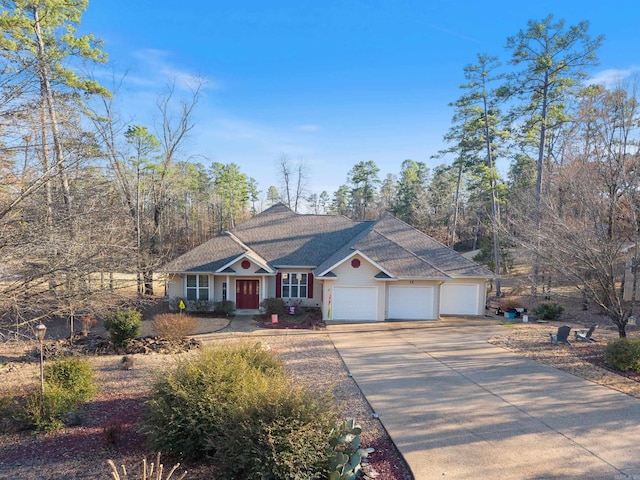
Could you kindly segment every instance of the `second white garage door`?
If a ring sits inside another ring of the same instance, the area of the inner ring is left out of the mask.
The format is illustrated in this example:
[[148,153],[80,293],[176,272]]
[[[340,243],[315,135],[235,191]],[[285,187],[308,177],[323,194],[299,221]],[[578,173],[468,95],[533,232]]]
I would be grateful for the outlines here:
[[428,286],[389,286],[389,295],[388,318],[393,319],[420,320],[436,318],[433,311],[434,299],[434,287]]
[[479,284],[442,284],[441,289],[440,309],[441,314],[456,315],[479,315],[484,312],[479,309],[480,301],[479,297],[481,289]]
[[377,287],[333,287],[332,310],[333,308],[332,319],[337,320],[377,320]]

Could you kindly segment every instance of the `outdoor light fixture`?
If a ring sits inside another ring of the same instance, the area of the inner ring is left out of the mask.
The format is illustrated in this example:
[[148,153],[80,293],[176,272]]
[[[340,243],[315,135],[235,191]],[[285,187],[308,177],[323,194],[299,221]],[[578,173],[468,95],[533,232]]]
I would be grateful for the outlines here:
[[42,342],[44,338],[46,333],[47,327],[41,323],[35,327],[35,332],[36,338],[40,341],[38,342]]
[[47,327],[41,323],[35,327],[35,335],[39,342],[40,350],[40,385],[42,405],[44,405],[44,371],[43,340],[46,333]]

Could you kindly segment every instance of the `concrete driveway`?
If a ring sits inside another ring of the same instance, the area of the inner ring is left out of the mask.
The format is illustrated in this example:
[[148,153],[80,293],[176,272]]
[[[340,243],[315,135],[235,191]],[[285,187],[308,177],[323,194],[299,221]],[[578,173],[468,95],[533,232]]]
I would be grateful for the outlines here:
[[417,322],[329,325],[330,336],[351,373],[409,465],[417,480],[441,478],[478,479],[640,479],[640,400],[592,383],[488,344],[486,340],[505,329],[491,320],[446,319],[438,322]]

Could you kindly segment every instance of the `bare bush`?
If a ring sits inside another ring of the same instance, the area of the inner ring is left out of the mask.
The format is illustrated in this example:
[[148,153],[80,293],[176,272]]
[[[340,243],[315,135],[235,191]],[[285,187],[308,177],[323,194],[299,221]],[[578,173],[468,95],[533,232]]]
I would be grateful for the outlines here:
[[183,314],[162,313],[155,316],[153,320],[153,327],[156,334],[170,342],[175,343],[179,342],[186,336],[194,334],[197,328],[197,321],[191,316]]

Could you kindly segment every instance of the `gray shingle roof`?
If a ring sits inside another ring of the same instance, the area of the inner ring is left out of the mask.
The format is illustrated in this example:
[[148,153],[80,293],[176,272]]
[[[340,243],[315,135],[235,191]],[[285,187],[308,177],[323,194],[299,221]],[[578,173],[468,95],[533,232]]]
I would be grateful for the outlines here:
[[[440,243],[434,239],[396,218],[390,215],[385,215],[375,223],[373,230],[381,235],[389,241],[389,245],[396,244],[407,252],[408,257],[395,259],[391,256],[380,255],[382,266],[386,266],[389,262],[397,262],[397,271],[395,266],[388,268],[398,276],[429,276],[429,272],[440,272],[440,276],[449,277],[494,277],[492,272]],[[412,256],[422,261],[412,264],[410,259]]]
[[370,224],[370,222],[354,222],[344,216],[330,215],[313,215],[297,214],[282,204],[277,204],[243,223],[233,230],[233,234],[250,247],[273,266],[317,266],[342,246],[348,242]]
[[315,267],[316,276],[329,269],[358,250],[375,262],[394,278],[414,278],[493,277],[491,272],[441,244],[428,236],[390,215],[386,215],[376,222],[354,222],[343,216],[327,215],[304,215],[295,213],[282,204],[277,204],[238,226],[230,233],[222,233],[165,265],[163,272],[214,272],[244,253],[253,258],[257,255],[267,262],[270,267],[301,266]]
[[395,278],[438,278],[442,279],[460,277],[490,277],[494,275],[486,269],[436,241],[432,238],[390,215],[385,215],[321,264],[315,271],[316,275],[320,275],[357,250],[375,262]]
[[247,251],[247,248],[239,243],[227,233],[222,233],[189,251],[163,266],[160,271],[172,273],[177,272],[214,272],[233,260]]

